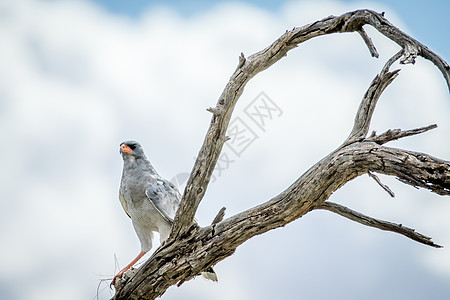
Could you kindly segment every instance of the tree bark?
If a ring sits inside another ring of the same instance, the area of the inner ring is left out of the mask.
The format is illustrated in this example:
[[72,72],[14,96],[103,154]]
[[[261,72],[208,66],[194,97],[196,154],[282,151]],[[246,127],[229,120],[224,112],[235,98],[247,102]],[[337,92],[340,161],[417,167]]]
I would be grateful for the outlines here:
[[[207,110],[213,114],[210,126],[190,176],[168,240],[161,246],[143,266],[117,281],[115,299],[153,299],[162,295],[172,285],[181,284],[234,253],[237,247],[254,236],[285,225],[316,209],[325,209],[365,225],[399,233],[418,242],[435,247],[440,247],[429,238],[407,227],[369,217],[338,204],[327,201],[332,193],[357,176],[368,173],[389,193],[389,188],[381,183],[374,173],[393,175],[406,184],[427,189],[440,195],[450,195],[450,163],[427,154],[383,146],[389,141],[426,132],[437,125],[403,131],[399,129],[391,130],[379,135],[375,133],[368,135],[371,118],[378,100],[384,90],[399,74],[399,70],[389,71],[392,64],[399,59],[401,63],[414,63],[416,57],[420,56],[433,62],[442,73],[450,90],[450,69],[447,63],[429,49],[394,26],[381,14],[368,10],[359,10],[338,16],[333,16],[287,32],[265,49],[246,58],[241,53],[238,66],[224,90],[215,107]],[[204,195],[223,146],[227,139],[226,133],[233,109],[246,84],[253,76],[269,67],[301,43],[320,35],[345,32],[358,32],[367,46],[371,55],[378,58],[378,52],[363,28],[366,24],[372,26],[389,39],[401,46],[402,50],[389,59],[379,74],[373,80],[363,98],[357,113],[352,131],[340,147],[315,164],[279,195],[260,205],[223,220],[222,210],[211,226],[200,228],[193,222],[198,206]]]

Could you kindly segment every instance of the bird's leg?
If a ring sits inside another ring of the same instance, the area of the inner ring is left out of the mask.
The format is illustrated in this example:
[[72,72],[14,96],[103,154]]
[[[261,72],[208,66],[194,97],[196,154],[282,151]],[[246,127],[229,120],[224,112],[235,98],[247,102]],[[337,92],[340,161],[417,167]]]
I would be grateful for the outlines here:
[[128,270],[143,256],[148,252],[146,251],[144,252],[140,252],[136,258],[125,267],[114,277],[112,282],[111,285],[115,285],[115,282],[117,278],[119,278]]

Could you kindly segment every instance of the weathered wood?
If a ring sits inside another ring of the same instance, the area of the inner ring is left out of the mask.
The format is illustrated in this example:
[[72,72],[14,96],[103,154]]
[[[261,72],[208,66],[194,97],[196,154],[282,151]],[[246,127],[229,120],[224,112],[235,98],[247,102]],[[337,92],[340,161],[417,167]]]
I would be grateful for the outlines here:
[[372,82],[362,100],[356,115],[353,128],[348,138],[344,143],[344,145],[347,145],[365,138],[369,130],[371,119],[378,100],[385,88],[397,77],[399,70],[392,72],[386,72],[376,76]]
[[414,129],[403,131],[399,129],[389,130],[380,135],[373,134],[368,140],[373,141],[381,145],[391,141],[399,139],[404,137],[416,135],[437,128],[437,124],[433,124],[428,126],[415,129]]
[[391,197],[395,197],[395,193],[386,185],[382,183],[380,179],[374,174],[369,171],[368,170],[368,175],[375,180],[380,187],[388,193]]
[[[390,67],[398,58],[403,63],[413,63],[416,56],[421,56],[433,62],[441,70],[450,90],[450,70],[446,62],[423,45],[401,31],[386,20],[383,15],[369,10],[358,10],[337,17],[333,16],[287,32],[265,49],[246,58],[241,54],[237,68],[226,86],[215,107],[207,110],[213,113],[210,126],[190,176],[169,238],[142,267],[116,284],[117,292],[113,299],[154,299],[163,294],[172,285],[181,284],[234,253],[237,247],[254,236],[285,225],[316,209],[327,209],[365,225],[397,232],[427,245],[436,246],[428,237],[396,224],[371,218],[337,204],[325,202],[332,193],[356,177],[371,172],[394,176],[406,184],[427,189],[441,195],[450,195],[450,163],[426,154],[383,146],[389,141],[425,132],[435,127],[435,125],[407,131],[395,130],[378,135],[367,136],[372,115],[377,102],[384,89],[397,77],[398,71],[389,72]],[[254,76],[285,56],[287,52],[308,39],[325,34],[356,31],[361,35],[373,56],[378,55],[372,42],[361,27],[366,24],[371,25],[388,38],[401,46],[402,50],[387,61],[380,74],[375,77],[362,100],[355,118],[354,126],[349,136],[340,147],[315,164],[279,195],[255,207],[225,219],[219,214],[211,226],[201,228],[193,222],[197,208],[204,195],[222,148],[227,139],[225,134],[235,105],[248,81]]]
[[[450,195],[450,163],[437,159],[425,154],[385,147],[369,141],[362,141],[340,148],[317,163],[288,188],[277,196],[270,200],[258,206],[226,219],[212,227],[200,228],[192,226],[175,240],[170,240],[153,255],[150,260],[141,267],[136,274],[116,295],[117,299],[152,299],[163,293],[168,287],[182,281],[189,280],[206,268],[233,254],[237,247],[254,236],[275,228],[283,226],[316,208],[323,208],[323,203],[331,194],[353,178],[371,171],[395,176],[411,185],[426,188],[444,195]],[[386,229],[386,224],[379,222],[370,226]]]
[[403,235],[418,242],[437,248],[441,248],[442,246],[436,244],[432,241],[430,237],[424,235],[417,232],[413,229],[402,225],[382,220],[376,219],[350,209],[342,205],[328,201],[316,208],[327,210],[338,214],[359,223],[367,226],[389,231],[395,232]]
[[226,131],[233,109],[245,86],[252,77],[269,67],[286,55],[288,51],[296,47],[301,43],[315,37],[327,34],[360,31],[365,24],[371,25],[381,33],[402,47],[403,58],[401,63],[413,63],[416,56],[421,56],[433,62],[441,71],[450,90],[450,67],[443,59],[423,45],[391,24],[383,15],[370,10],[359,10],[338,16],[331,16],[311,24],[288,31],[268,47],[259,52],[252,55],[246,59],[241,54],[237,68],[225,88],[216,105],[209,129],[203,144],[200,150],[184,192],[182,202],[175,218],[173,229],[173,234],[177,234],[192,223],[199,204],[204,195],[226,138],[225,137]]

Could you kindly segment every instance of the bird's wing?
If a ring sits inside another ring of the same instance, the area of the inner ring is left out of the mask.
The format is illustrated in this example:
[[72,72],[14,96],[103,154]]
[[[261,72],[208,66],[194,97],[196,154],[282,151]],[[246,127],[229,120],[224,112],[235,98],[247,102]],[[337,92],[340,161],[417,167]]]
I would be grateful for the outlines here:
[[130,214],[128,210],[128,206],[126,201],[123,195],[121,194],[119,194],[119,199],[122,206],[125,212],[128,216],[129,217],[131,218]]
[[164,218],[170,222],[173,222],[177,210],[180,202],[181,197],[180,194],[173,183],[161,178],[158,178],[149,185],[146,190],[145,194],[151,201]]

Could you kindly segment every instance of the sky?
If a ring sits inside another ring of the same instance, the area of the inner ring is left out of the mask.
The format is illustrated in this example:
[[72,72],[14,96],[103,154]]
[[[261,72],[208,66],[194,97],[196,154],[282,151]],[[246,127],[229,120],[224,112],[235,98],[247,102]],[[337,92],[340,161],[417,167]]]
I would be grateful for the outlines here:
[[[0,299],[109,299],[113,294],[108,281],[138,254],[140,246],[129,219],[120,206],[118,192],[122,166],[118,145],[125,140],[134,139],[140,142],[159,174],[178,183],[181,189],[201,145],[212,115],[205,109],[214,105],[235,68],[241,51],[247,56],[265,48],[288,29],[360,8],[382,11],[392,23],[430,48],[446,60],[450,61],[448,1],[394,1],[200,1],[2,0],[0,5],[0,133],[3,141],[0,179]],[[349,182],[329,199],[374,217],[403,224],[431,237],[445,248],[437,249],[422,245],[396,234],[366,227],[325,211],[313,211],[284,227],[253,238],[238,248],[235,254],[214,266],[220,280],[217,284],[198,278],[169,289],[161,299],[444,299],[450,298],[450,199],[407,186],[391,177],[380,175],[381,180],[397,194],[393,199],[366,175]],[[196,216],[201,226],[209,224],[221,207],[226,206],[228,217],[268,200],[282,191],[310,167],[341,144],[351,130],[355,112],[367,87],[389,58],[398,51],[398,47],[371,28],[365,28],[380,53],[380,59],[372,58],[359,35],[352,33],[315,38],[302,44],[273,66],[253,78],[248,84],[235,109],[229,131],[245,128],[248,134],[243,142],[231,139],[226,147]],[[393,142],[389,146],[423,152],[450,161],[450,97],[443,77],[431,63],[419,58],[414,65],[393,65],[403,70],[383,94],[374,113],[371,129],[380,133],[393,128],[410,129],[437,123],[439,127],[425,134]],[[251,114],[262,102],[271,107],[272,116],[263,120]]]

